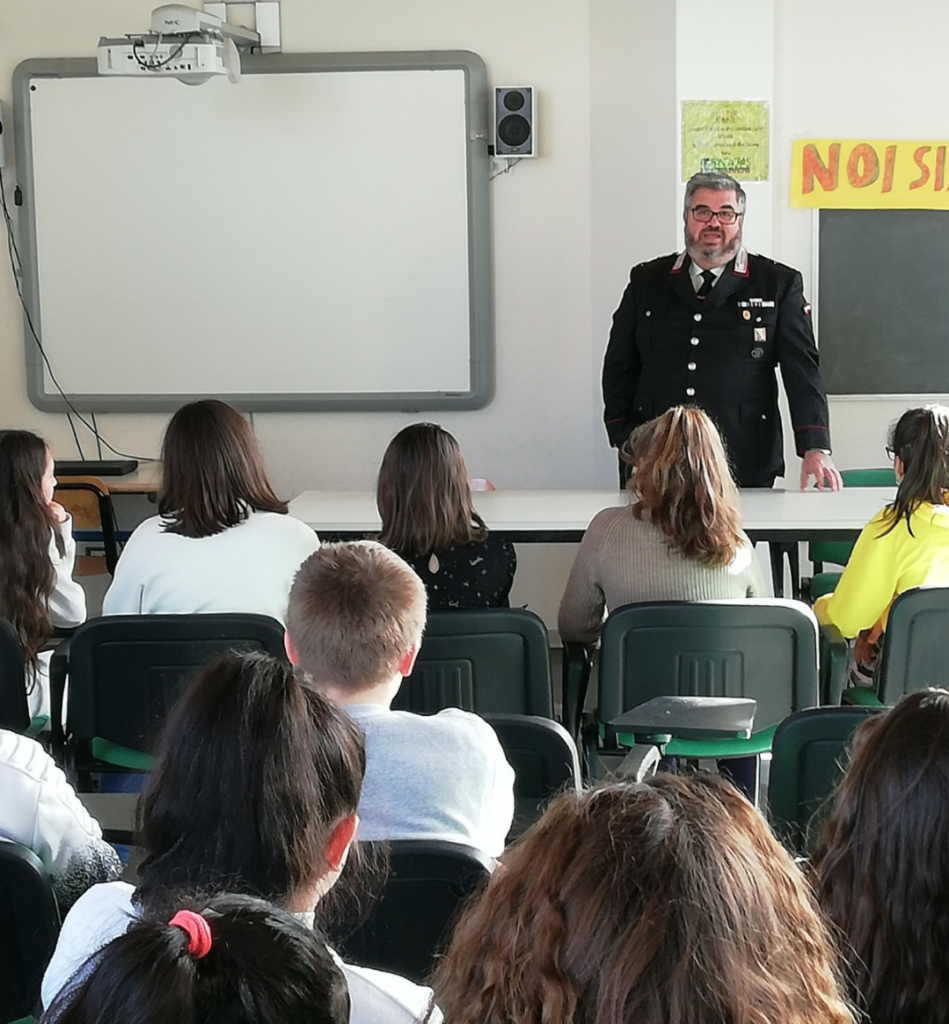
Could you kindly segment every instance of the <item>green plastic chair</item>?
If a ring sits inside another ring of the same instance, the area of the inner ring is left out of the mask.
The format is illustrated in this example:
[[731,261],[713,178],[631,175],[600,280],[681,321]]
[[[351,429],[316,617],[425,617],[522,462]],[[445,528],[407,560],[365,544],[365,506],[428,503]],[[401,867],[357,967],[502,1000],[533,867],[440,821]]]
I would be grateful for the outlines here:
[[507,839],[509,843],[540,818],[548,802],[557,794],[565,790],[578,791],[581,778],[581,772],[577,748],[573,739],[562,725],[550,719],[537,716],[502,714],[485,714],[484,718],[496,732],[507,760],[515,772],[514,790],[515,802],[514,820]]
[[0,846],[0,964],[0,1021],[11,1021],[28,1016],[38,1004],[42,977],[57,940],[60,928],[60,916],[48,874],[40,859],[29,849],[16,843],[2,842]]
[[918,587],[902,592],[894,601],[889,612],[875,688],[867,687],[852,687],[843,691],[842,703],[868,707],[893,706],[904,694],[931,687],[949,687],[949,659],[947,655],[946,638],[949,634],[949,587]]
[[[808,548],[808,558],[814,565],[814,575],[811,579],[809,593],[812,601],[819,597],[832,592],[841,574],[837,572],[823,572],[823,562],[846,566],[855,542],[845,541],[812,541]],[[840,471],[844,487],[870,487],[895,486],[896,482],[895,473],[892,467],[885,468],[853,469]]]
[[882,709],[865,707],[827,707],[806,710],[792,714],[779,725],[774,735],[768,794],[769,817],[777,835],[792,853],[803,856],[811,853],[830,796],[845,767],[844,756],[853,732],[860,723]]
[[[146,772],[153,764],[152,752],[160,727],[188,678],[201,667],[225,652],[258,650],[285,661],[284,627],[270,616],[248,613],[212,613],[180,615],[130,615],[101,617],[79,626],[69,641],[56,649],[51,662],[50,675],[52,703],[51,746],[73,782],[88,789],[92,771]],[[69,680],[68,707],[68,735],[63,735],[61,710],[67,673]]]
[[755,756],[768,751],[777,725],[790,713],[817,704],[817,625],[811,610],[801,602],[774,598],[707,602],[663,602],[626,605],[612,612],[602,630],[596,718],[605,743],[633,746],[635,737],[612,732],[608,723],[630,709],[658,696],[703,696],[752,698],[757,701],[754,732],[749,739],[703,741],[674,738],[664,747],[667,755],[690,758],[723,758]]
[[429,615],[420,651],[412,674],[404,680],[392,708],[420,713],[433,713],[448,707],[456,707],[482,714],[519,714],[554,718],[549,657],[549,640],[545,625],[537,615],[524,609],[489,608],[434,612]]

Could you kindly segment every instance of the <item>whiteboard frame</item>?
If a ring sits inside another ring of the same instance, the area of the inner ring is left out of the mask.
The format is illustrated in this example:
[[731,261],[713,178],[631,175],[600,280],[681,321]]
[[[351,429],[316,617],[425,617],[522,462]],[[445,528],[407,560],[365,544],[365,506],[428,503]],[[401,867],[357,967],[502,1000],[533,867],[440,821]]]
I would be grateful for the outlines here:
[[[495,380],[495,349],[489,184],[489,111],[487,73],[481,57],[469,51],[404,51],[309,54],[255,54],[241,57],[243,75],[416,70],[460,70],[464,72],[467,191],[469,365],[469,390],[384,393],[245,393],[213,395],[246,411],[402,411],[480,409],[493,399]],[[13,74],[15,152],[18,190],[23,302],[41,339],[40,270],[37,244],[30,90],[30,81],[43,78],[97,78],[96,59],[39,59],[23,60]],[[166,412],[209,395],[205,393],[141,394],[59,394],[48,380],[42,355],[34,339],[25,313],[23,319],[28,398],[35,407],[46,412],[86,411],[93,412]],[[156,88],[166,88],[177,83],[156,84]]]

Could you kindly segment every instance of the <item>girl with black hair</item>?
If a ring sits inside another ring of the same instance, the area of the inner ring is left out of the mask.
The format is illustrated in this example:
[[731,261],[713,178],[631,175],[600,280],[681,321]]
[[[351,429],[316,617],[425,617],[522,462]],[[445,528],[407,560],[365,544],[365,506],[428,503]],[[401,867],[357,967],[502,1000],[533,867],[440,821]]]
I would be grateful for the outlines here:
[[926,585],[949,586],[949,508],[946,501],[949,488],[949,407],[930,405],[906,411],[891,429],[887,450],[894,462],[898,488],[895,500],[875,515],[863,529],[834,592],[818,599],[813,607],[819,622],[835,626],[846,638],[857,638],[854,653],[857,673],[872,676],[890,606],[895,597],[909,588]]
[[7,619],[16,630],[27,669],[29,710],[32,717],[49,714],[48,662],[50,653],[41,651],[56,627],[73,627],[84,621],[86,613],[85,593],[71,577],[75,556],[71,516],[52,498],[56,484],[51,454],[44,439],[26,430],[0,430],[0,617]]
[[96,953],[76,987],[65,990],[42,1019],[42,1024],[164,1024],[175,1021],[203,1024],[228,1020],[229,1024],[284,1024],[288,1021],[306,1021],[312,1024],[346,1024],[349,1016],[349,999],[345,977],[322,938],[287,912],[256,898],[224,894],[179,910],[167,921],[140,921]]
[[[291,665],[257,652],[223,655],[194,677],[165,723],[155,765],[139,803],[138,838],[144,853],[137,890],[123,881],[95,885],[79,899],[65,919],[42,985],[43,1004],[49,1007],[64,987],[74,988],[88,971],[87,959],[139,918],[167,920],[181,904],[182,894],[235,892],[274,902],[306,924],[326,920],[326,898],[345,866],[357,825],[356,813],[365,771],[365,745],[360,729],[344,710],[295,677]],[[429,1011],[431,991],[396,975],[341,963],[351,996],[350,1024],[411,1024]],[[306,1016],[288,1015],[285,1020],[308,1020]]]
[[949,692],[930,689],[905,695],[894,708],[864,720],[854,734],[849,764],[835,794],[810,864],[819,903],[838,932],[853,998],[865,1015],[866,1024],[942,1024],[949,1019],[949,974],[946,970],[946,947],[949,934]]

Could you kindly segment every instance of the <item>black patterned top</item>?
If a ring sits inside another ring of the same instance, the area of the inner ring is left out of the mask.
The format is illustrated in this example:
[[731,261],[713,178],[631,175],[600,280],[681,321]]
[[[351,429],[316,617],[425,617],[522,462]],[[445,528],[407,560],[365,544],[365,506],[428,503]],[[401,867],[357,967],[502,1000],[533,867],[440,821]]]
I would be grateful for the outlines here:
[[424,582],[427,590],[430,611],[465,608],[508,607],[510,593],[516,568],[516,554],[512,543],[488,536],[485,540],[447,549],[427,556],[405,558]]

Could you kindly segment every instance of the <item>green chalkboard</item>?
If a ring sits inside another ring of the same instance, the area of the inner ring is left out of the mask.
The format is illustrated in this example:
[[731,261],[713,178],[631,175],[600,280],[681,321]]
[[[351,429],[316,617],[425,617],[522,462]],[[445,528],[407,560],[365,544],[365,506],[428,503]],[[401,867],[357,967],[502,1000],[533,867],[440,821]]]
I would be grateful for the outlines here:
[[828,395],[949,395],[949,212],[926,210],[824,210],[820,212],[817,305],[817,320],[822,376]]

